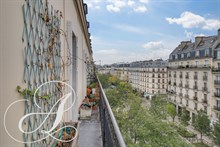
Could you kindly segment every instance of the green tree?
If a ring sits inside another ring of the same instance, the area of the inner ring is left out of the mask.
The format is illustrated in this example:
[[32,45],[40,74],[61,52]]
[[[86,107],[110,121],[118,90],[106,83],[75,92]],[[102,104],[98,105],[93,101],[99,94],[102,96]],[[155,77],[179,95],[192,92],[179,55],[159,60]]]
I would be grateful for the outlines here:
[[152,114],[153,115],[158,117],[159,118],[165,119],[167,115],[166,108],[167,103],[166,96],[167,95],[158,94],[160,95],[156,95],[152,97],[150,111]]
[[176,108],[173,104],[169,103],[167,105],[167,111],[168,115],[170,115],[172,117],[173,121],[173,123],[177,114],[176,109]]
[[211,130],[210,125],[210,121],[207,115],[204,111],[200,110],[196,116],[195,117],[195,121],[194,119],[193,125],[196,130],[200,132],[201,141],[202,143],[202,138],[204,134],[208,134]]
[[185,126],[189,125],[190,118],[190,114],[189,113],[186,109],[187,108],[182,108],[182,112],[181,110],[179,117],[181,123]]
[[99,79],[102,84],[102,87],[105,89],[109,87],[110,85],[109,81],[108,83],[108,78],[111,76],[108,74],[98,74]]
[[215,144],[219,146],[220,146],[220,116],[217,123],[216,121],[215,125],[214,123],[214,128],[212,134],[213,132],[213,137],[212,135]]

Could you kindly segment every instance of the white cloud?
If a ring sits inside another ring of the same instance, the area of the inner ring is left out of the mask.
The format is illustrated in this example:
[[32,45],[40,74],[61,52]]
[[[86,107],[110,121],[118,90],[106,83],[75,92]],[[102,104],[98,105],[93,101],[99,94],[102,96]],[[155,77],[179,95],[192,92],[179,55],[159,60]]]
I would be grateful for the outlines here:
[[131,7],[135,5],[135,2],[131,0],[128,0],[127,4],[129,4],[127,5]]
[[166,20],[170,23],[168,24],[173,24],[175,23],[179,25],[182,25],[183,28],[197,28],[201,27],[202,29],[209,30],[215,30],[219,28],[220,26],[220,21],[213,19],[207,19],[199,15],[195,14],[191,12],[185,11],[187,12],[183,12],[180,16],[180,18],[166,18]]
[[135,8],[134,9],[135,12],[138,12],[142,13],[147,12],[147,8],[143,5],[144,6],[139,6]]
[[106,7],[108,11],[113,12],[119,12],[120,10],[120,8],[116,6],[112,5],[107,5]]
[[141,33],[139,34],[143,33],[143,30],[137,27],[132,26],[124,24],[119,24],[112,26],[114,27],[121,30],[128,32],[137,33]]
[[150,1],[148,0],[138,0],[142,3],[146,3],[146,4]]
[[164,45],[163,45],[162,41],[159,41],[155,42],[149,42],[143,45],[144,48],[150,50],[159,50],[164,49]]
[[125,8],[129,8],[133,9],[134,12],[142,13],[147,12],[147,5],[149,1],[150,0],[84,0],[85,2],[91,10],[98,10],[102,8],[103,6],[106,7],[107,11],[112,12],[117,12],[121,11],[121,9]]

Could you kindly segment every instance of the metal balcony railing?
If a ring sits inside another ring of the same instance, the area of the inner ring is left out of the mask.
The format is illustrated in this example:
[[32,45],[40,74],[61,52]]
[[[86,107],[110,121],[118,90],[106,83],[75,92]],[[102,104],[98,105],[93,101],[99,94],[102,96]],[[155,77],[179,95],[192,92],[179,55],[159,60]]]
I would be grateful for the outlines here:
[[220,85],[220,80],[215,80],[214,83],[216,85]]
[[119,128],[116,120],[110,106],[107,98],[100,82],[98,78],[98,80],[100,88],[100,111],[100,117],[102,133],[103,147],[126,147],[125,143]]
[[215,98],[216,97],[220,97],[220,93],[214,93]]
[[214,108],[215,110],[220,111],[220,106],[214,106]]

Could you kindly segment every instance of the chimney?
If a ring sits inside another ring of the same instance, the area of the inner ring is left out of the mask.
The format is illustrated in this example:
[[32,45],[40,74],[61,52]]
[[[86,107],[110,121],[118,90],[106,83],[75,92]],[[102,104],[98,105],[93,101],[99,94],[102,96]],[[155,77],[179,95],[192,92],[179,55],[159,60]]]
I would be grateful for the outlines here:
[[195,47],[197,47],[202,40],[203,37],[201,36],[196,36],[195,39]]

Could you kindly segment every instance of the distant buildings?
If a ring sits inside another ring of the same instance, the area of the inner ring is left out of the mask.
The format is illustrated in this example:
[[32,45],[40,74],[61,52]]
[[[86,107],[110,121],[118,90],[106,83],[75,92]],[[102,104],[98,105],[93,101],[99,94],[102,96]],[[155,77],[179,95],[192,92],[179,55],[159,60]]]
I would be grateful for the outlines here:
[[201,109],[205,111],[209,117],[211,121],[216,121],[220,113],[220,28],[217,35],[204,37],[199,36],[195,38],[195,42],[187,41],[182,41],[173,51],[169,56],[169,61],[157,60],[139,61],[130,63],[126,63],[115,64],[110,68],[102,68],[101,71],[106,73],[107,72],[117,76],[122,80],[130,82],[133,87],[137,90],[143,92],[147,96],[151,96],[155,94],[162,93],[160,94],[167,93],[168,95],[168,100],[176,105],[177,111],[179,112],[185,107],[189,114],[193,120],[195,114]]
[[217,36],[200,37],[196,37],[194,42],[189,41],[185,41],[181,42],[179,46],[175,48],[173,52],[169,55],[168,80],[168,92],[169,94],[168,99],[177,106],[177,111],[179,111],[184,107],[185,107],[193,120],[195,114],[201,109],[205,111],[208,115],[212,121],[217,121],[216,120],[220,113],[220,66],[220,28]]

